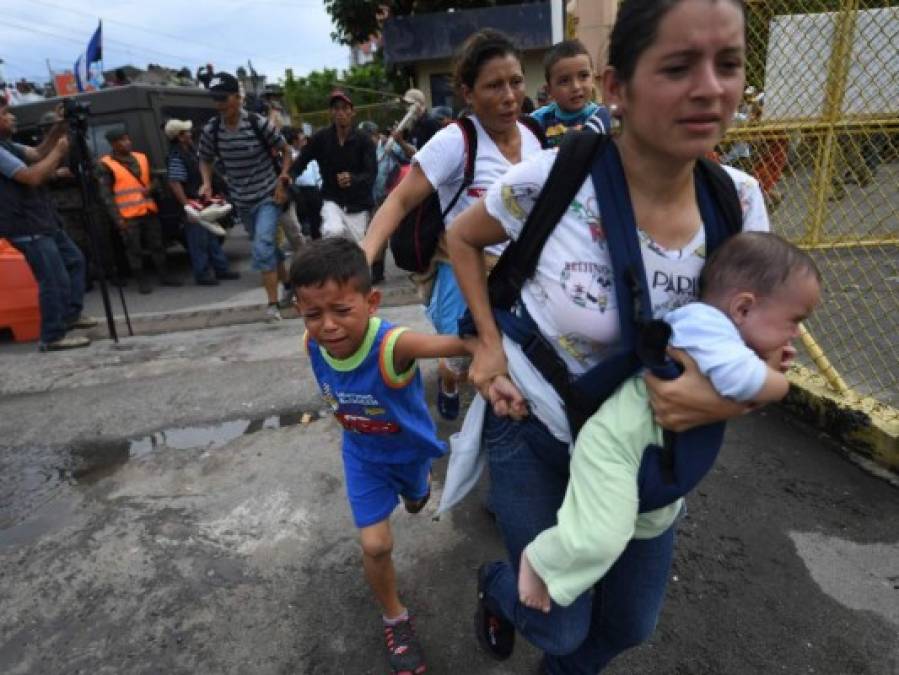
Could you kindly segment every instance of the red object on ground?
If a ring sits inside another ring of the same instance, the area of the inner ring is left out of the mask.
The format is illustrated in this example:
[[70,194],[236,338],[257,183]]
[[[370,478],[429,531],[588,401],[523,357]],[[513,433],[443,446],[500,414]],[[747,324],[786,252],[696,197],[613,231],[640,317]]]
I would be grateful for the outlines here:
[[759,159],[753,167],[753,173],[758,180],[761,188],[766,194],[778,183],[782,176],[783,171],[787,162],[789,141],[785,138],[772,140],[759,144],[758,151]]
[[15,342],[36,341],[40,334],[40,315],[37,284],[29,266],[20,252],[4,239],[0,238],[0,330],[7,329],[11,331]]

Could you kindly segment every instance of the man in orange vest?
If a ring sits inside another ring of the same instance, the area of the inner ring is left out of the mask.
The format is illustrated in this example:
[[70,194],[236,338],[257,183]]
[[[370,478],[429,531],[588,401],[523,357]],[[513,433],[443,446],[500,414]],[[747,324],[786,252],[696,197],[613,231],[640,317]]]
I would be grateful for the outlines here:
[[153,291],[143,266],[144,245],[151,256],[161,284],[167,286],[181,286],[182,282],[169,273],[159,220],[156,215],[159,210],[151,195],[154,189],[148,158],[145,154],[132,151],[132,142],[127,132],[120,128],[107,132],[106,136],[113,152],[102,157],[98,165],[102,196],[121,236],[132,272],[137,276],[139,293],[145,294]]

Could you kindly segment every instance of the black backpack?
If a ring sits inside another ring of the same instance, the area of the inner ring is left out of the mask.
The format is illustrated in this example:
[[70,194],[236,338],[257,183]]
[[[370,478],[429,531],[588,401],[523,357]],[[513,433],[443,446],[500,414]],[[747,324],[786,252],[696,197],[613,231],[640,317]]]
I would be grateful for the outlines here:
[[[438,194],[435,190],[426,199],[403,218],[389,240],[390,249],[397,266],[404,270],[421,274],[428,270],[436,249],[441,235],[445,229],[445,219],[463,193],[473,183],[477,150],[477,131],[470,117],[463,116],[455,122],[461,129],[465,147],[465,163],[462,182],[458,190],[445,209],[441,210]],[[542,147],[546,147],[546,141],[543,129],[535,119],[529,116],[523,116],[518,119],[537,137]]]

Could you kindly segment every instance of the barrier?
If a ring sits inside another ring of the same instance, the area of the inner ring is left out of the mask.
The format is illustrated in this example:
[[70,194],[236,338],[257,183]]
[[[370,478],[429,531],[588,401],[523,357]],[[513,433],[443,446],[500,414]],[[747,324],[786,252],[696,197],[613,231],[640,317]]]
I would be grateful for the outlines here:
[[0,239],[0,331],[9,331],[16,342],[35,341],[40,337],[40,315],[37,285],[30,268],[21,253],[4,239]]

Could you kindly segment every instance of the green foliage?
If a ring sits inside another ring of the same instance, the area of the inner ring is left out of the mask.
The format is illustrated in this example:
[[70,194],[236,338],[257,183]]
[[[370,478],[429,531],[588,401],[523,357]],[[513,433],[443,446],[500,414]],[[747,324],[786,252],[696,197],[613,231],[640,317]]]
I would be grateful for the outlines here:
[[336,69],[325,69],[321,71],[312,71],[307,76],[297,78],[289,77],[284,83],[285,99],[292,108],[301,113],[327,109],[330,92],[336,88],[344,88],[351,97],[356,107],[377,103],[383,103],[390,100],[387,96],[377,93],[402,95],[405,85],[401,78],[387,73],[381,63],[375,62],[359,66],[354,66],[340,75]]
[[401,16],[417,13],[428,13],[442,11],[452,8],[460,10],[494,6],[520,4],[522,0],[388,0],[380,3],[376,0],[324,0],[325,8],[330,15],[336,30],[331,35],[335,41],[349,45],[365,41],[371,36],[379,33],[383,7],[388,7],[392,16]]

